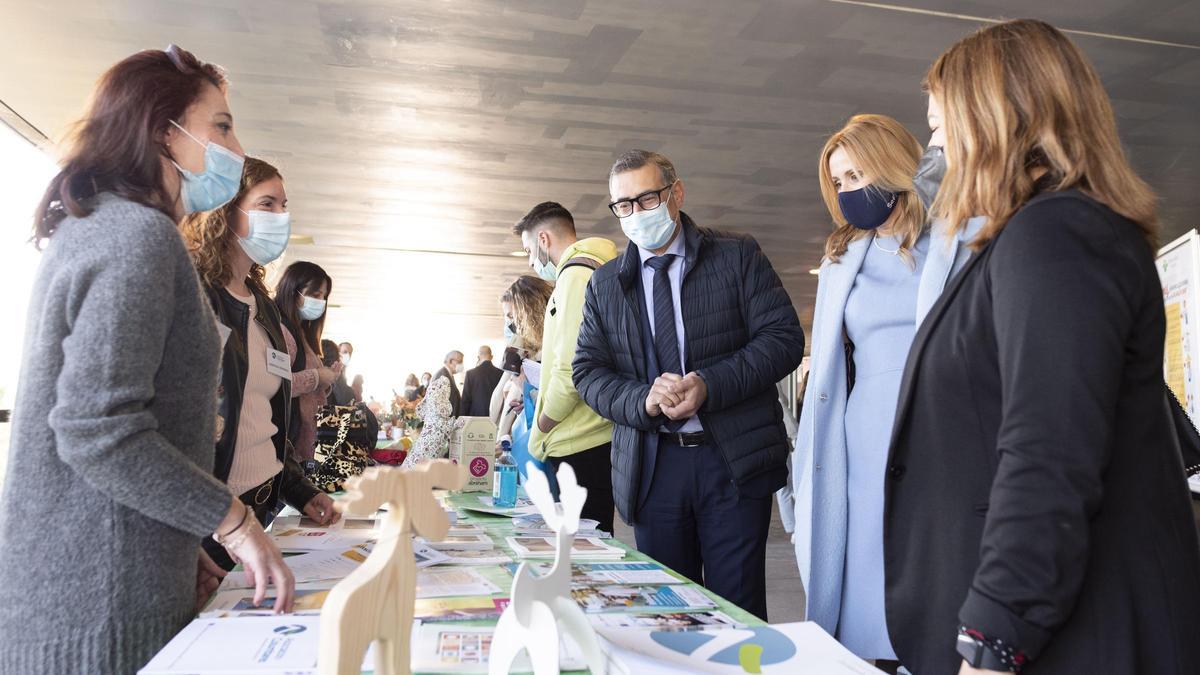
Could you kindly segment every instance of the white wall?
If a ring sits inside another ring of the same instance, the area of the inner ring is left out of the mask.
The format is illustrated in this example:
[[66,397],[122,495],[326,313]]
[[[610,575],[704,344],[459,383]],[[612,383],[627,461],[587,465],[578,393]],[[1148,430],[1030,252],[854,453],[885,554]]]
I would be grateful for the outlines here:
[[[32,230],[33,211],[56,167],[52,158],[32,145],[8,126],[0,122],[0,270],[3,274],[3,327],[0,331],[0,409],[12,409],[22,357],[22,352],[29,296],[40,255],[29,241]],[[0,424],[0,485],[7,465],[10,424]]]

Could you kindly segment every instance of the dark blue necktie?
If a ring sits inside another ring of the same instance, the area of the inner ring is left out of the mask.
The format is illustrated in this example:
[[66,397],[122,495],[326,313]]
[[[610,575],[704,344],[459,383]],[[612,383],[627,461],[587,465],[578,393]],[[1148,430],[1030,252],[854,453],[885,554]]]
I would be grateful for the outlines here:
[[[679,349],[671,285],[669,275],[669,269],[676,255],[671,254],[649,258],[645,263],[654,270],[653,291],[652,289],[655,349],[660,369],[664,373],[684,374]],[[677,431],[683,424],[684,420],[666,421],[665,427],[669,432]]]

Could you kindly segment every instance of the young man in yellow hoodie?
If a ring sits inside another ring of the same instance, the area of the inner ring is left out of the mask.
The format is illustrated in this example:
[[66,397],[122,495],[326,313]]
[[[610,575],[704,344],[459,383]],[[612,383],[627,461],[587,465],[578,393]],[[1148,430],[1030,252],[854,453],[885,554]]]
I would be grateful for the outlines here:
[[589,491],[581,516],[599,521],[601,529],[611,532],[614,518],[611,469],[612,423],[598,415],[582,401],[572,382],[572,367],[585,301],[585,291],[595,269],[617,256],[614,242],[601,238],[578,239],[572,214],[557,202],[544,202],[536,206],[515,225],[514,232],[520,237],[532,268],[539,277],[556,284],[546,309],[543,331],[542,365],[536,409],[528,443],[530,454],[548,464],[552,473],[565,461],[574,469],[579,484]]

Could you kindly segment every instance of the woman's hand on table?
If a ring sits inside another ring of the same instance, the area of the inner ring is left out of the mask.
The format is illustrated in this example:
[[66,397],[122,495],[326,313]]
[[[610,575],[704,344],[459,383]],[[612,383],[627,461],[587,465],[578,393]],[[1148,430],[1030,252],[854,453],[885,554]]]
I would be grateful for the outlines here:
[[196,612],[201,611],[209,599],[219,586],[226,573],[220,566],[216,564],[202,547],[199,551],[196,588]]
[[221,540],[232,559],[243,565],[247,579],[255,588],[253,601],[255,606],[261,606],[267,595],[268,583],[275,585],[276,595],[274,614],[292,612],[295,587],[294,576],[285,563],[279,550],[264,531],[261,525],[246,506],[246,515],[237,529],[224,535]]
[[334,507],[333,501],[326,493],[317,493],[305,506],[303,510],[304,514],[321,526],[326,526],[334,524],[340,520],[340,514]]

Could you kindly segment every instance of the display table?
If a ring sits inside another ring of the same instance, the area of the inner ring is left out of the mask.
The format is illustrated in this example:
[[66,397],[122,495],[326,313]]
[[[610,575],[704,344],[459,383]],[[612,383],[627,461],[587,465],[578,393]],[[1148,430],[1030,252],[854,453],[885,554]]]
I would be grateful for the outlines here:
[[[521,560],[506,542],[506,537],[514,535],[512,521],[509,517],[489,515],[469,510],[463,507],[475,505],[481,493],[456,493],[449,496],[448,501],[455,508],[460,524],[475,524],[483,528],[501,550],[512,556],[515,564]],[[687,583],[679,585],[699,590],[716,603],[716,610],[724,613],[740,623],[750,626],[763,626],[765,622],[699,585],[686,580],[683,576],[663,566],[665,570]],[[492,596],[496,598],[508,598],[513,576],[502,566],[478,566],[477,570],[489,580],[501,587],[502,591]],[[620,562],[658,562],[613,538],[604,541],[610,545],[619,547],[627,552]],[[481,620],[477,621],[447,622],[464,626],[494,626],[497,620]],[[587,674],[587,670],[562,672]],[[422,672],[438,672],[434,671],[417,671]]]
[[[516,555],[505,542],[505,538],[513,534],[512,522],[510,518],[483,514],[461,508],[471,504],[482,493],[461,493],[450,495],[449,500],[459,514],[459,522],[477,524],[484,528],[496,543],[497,547],[513,556],[515,561],[519,561]],[[717,604],[716,610],[727,614],[737,621],[749,626],[765,625],[765,622],[716,594],[711,592],[699,585],[689,581],[681,575],[663,566],[668,571],[678,578],[686,581],[682,586],[698,589]],[[621,548],[627,552],[622,562],[658,562],[614,538],[604,542]],[[513,577],[501,568],[500,571],[509,584],[501,584],[505,591],[496,597],[507,597],[509,585]]]
[[[304,651],[314,661],[318,639],[317,622],[320,603],[304,605],[297,599],[296,614],[288,616],[251,616],[267,610],[247,607],[245,598],[254,592],[242,590],[233,573],[203,613],[168,644],[143,672],[150,673],[217,672],[217,661],[229,668],[232,662],[252,664],[235,672],[282,672],[286,669],[262,670],[267,663],[284,663],[283,652],[291,652],[290,659]],[[478,639],[480,627],[494,628],[499,616],[474,620],[448,621],[445,617],[471,613],[471,609],[459,609],[454,600],[473,601],[475,609],[488,600],[502,607],[511,591],[514,569],[521,559],[505,539],[515,535],[511,517],[485,514],[464,507],[481,505],[481,492],[466,493],[442,493],[443,503],[456,512],[458,526],[476,525],[490,537],[496,548],[512,557],[511,564],[436,565],[428,570],[449,568],[470,569],[499,590],[489,596],[477,594],[458,597],[443,595],[426,600],[435,604],[443,602],[454,609],[435,620],[426,615],[421,627],[436,626],[436,635],[444,635],[451,626],[475,630]],[[610,613],[608,603],[592,609],[594,615],[719,612],[735,622],[750,627],[764,626],[764,622],[617,540],[606,538],[603,542],[626,552],[620,560],[595,561],[598,566],[610,563],[653,563],[653,574],[667,574],[684,583],[634,583],[627,586],[613,582],[600,582],[596,586],[610,589],[655,587],[664,594],[650,594],[656,600],[663,598],[688,598],[689,607],[643,605],[634,600],[624,607],[625,596],[617,596]],[[288,542],[297,542],[298,530],[310,534],[321,529],[296,530],[300,515],[290,508],[283,510],[271,531],[282,551],[289,551]],[[234,624],[239,621],[270,625],[264,638],[251,636]],[[238,606],[219,605],[221,592],[243,598]],[[295,661],[289,661],[285,672],[310,672],[311,665],[297,667]],[[443,670],[413,669],[423,673],[464,672],[461,666]],[[710,599],[716,606],[700,609],[700,600]],[[200,648],[198,640],[207,633],[208,644]],[[572,562],[586,565],[590,560],[580,557]],[[419,662],[414,638],[414,666]],[[482,636],[490,641],[492,630]],[[330,549],[336,559],[340,551]],[[353,532],[348,526],[342,531]],[[293,571],[299,568],[293,561]]]

